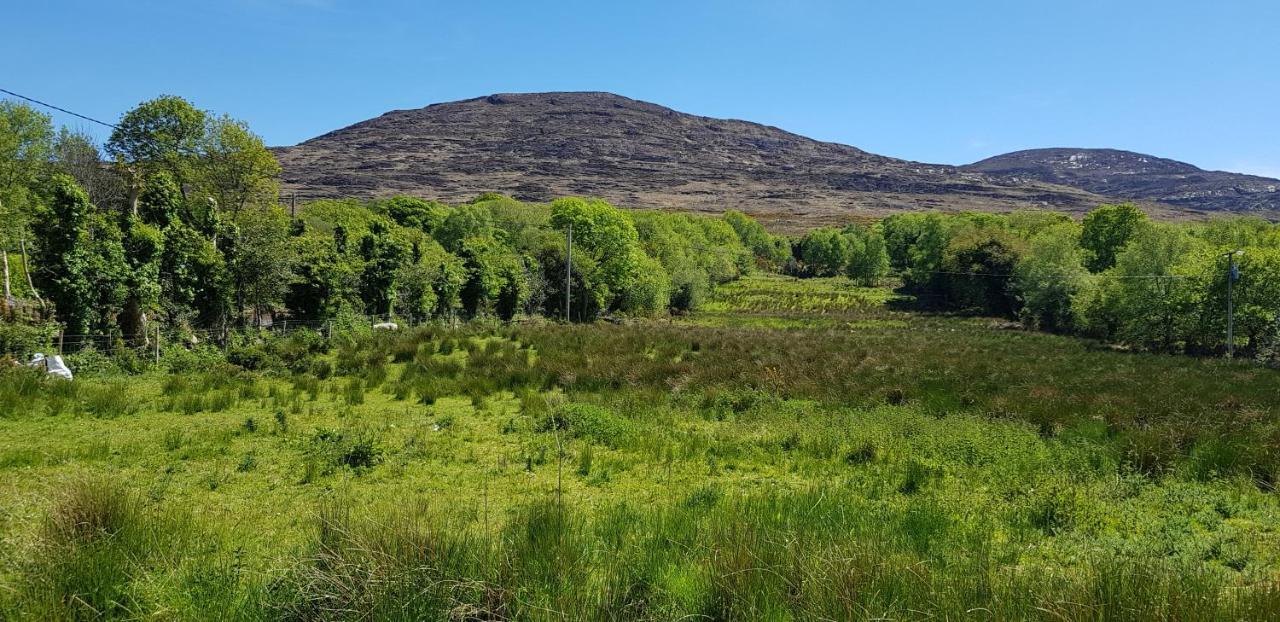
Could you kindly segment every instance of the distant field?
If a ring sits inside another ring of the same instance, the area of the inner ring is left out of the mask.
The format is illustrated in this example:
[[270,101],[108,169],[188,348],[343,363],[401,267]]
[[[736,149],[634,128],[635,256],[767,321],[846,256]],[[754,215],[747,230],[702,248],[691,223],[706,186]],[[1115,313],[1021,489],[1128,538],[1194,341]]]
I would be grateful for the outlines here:
[[996,320],[923,314],[885,288],[856,288],[844,280],[756,276],[721,287],[701,312],[676,320],[568,326],[548,323],[429,326],[392,335],[347,330],[328,343],[304,332],[245,346],[226,361],[173,354],[175,373],[83,374],[73,383],[54,383],[20,372],[0,377],[0,619],[380,620],[607,619],[819,620],[823,619],[1280,620],[1280,422],[1280,373],[1244,363],[1116,352],[1080,339],[1010,329]]

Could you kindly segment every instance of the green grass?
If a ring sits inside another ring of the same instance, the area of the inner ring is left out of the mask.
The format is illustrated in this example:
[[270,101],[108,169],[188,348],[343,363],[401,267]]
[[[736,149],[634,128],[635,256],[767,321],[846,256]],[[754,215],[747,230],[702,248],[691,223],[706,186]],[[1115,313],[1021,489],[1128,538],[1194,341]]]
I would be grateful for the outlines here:
[[1280,618],[1280,507],[1272,490],[1280,463],[1280,373],[1239,363],[1116,352],[1068,337],[1006,330],[993,321],[900,311],[889,291],[852,288],[841,281],[756,277],[720,288],[708,311],[673,322],[566,326],[551,324],[426,327],[396,335],[338,335],[331,349],[264,343],[260,352],[288,363],[275,371],[212,370],[52,381],[13,371],[0,380],[0,619],[360,620],[767,619],[1259,620]]

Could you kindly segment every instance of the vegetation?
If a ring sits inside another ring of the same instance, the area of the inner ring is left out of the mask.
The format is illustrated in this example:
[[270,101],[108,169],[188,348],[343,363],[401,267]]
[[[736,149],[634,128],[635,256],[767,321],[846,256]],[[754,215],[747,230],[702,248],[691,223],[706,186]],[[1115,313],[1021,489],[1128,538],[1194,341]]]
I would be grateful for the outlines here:
[[314,619],[816,619],[1273,619],[1280,609],[1275,541],[1280,375],[1248,363],[1109,351],[1074,337],[1011,330],[989,319],[919,313],[907,298],[846,280],[751,276],[716,289],[701,310],[674,324],[643,319],[621,324],[433,324],[394,333],[339,327],[329,339],[310,330],[239,336],[229,351],[174,346],[133,376],[112,362],[69,383],[14,369],[0,376],[0,538],[0,609],[13,618]]
[[1137,349],[1205,355],[1222,353],[1226,349],[1227,281],[1230,276],[1235,304],[1236,351],[1273,362],[1268,350],[1280,327],[1280,226],[1260,220],[1241,218],[1216,220],[1201,224],[1151,223],[1132,205],[1101,206],[1078,224],[1059,214],[1033,212],[998,215],[899,214],[877,223],[886,241],[891,265],[902,272],[906,290],[928,308],[1016,318],[1033,328],[1090,336]]
[[[21,104],[0,104],[0,249],[6,265],[0,355],[24,356],[60,341],[77,378],[67,382],[0,358],[0,619],[361,620],[766,619],[1279,620],[1280,375],[1254,362],[1201,356],[1223,352],[1227,284],[1235,295],[1237,351],[1265,363],[1280,358],[1280,227],[1246,218],[1177,225],[1150,222],[1133,206],[1102,206],[1078,223],[1056,213],[904,214],[784,240],[733,210],[720,218],[622,209],[585,197],[529,205],[491,192],[459,206],[411,198],[309,201],[290,214],[277,205],[274,159],[244,124],[162,96],[125,114],[101,158],[96,146]],[[572,306],[565,307],[568,232],[573,231]],[[374,330],[383,317],[404,323],[398,330]]]

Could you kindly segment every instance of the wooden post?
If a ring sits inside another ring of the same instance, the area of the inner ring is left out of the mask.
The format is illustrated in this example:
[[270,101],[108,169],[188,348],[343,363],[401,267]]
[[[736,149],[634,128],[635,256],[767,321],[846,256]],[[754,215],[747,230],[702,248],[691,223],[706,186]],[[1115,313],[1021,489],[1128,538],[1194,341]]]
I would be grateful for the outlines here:
[[61,329],[59,333],[58,344],[58,351],[59,355],[63,354],[64,341],[65,331]]
[[157,322],[155,331],[156,335],[155,342],[155,363],[158,367],[160,361],[161,341],[161,332],[159,323]]

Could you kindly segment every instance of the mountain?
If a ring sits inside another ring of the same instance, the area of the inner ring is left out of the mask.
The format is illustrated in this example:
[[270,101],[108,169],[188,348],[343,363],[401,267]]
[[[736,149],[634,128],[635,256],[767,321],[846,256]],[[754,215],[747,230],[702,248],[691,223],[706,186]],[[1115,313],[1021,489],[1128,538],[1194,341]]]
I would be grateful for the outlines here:
[[558,93],[503,94],[388,113],[289,147],[274,149],[283,167],[283,188],[305,197],[367,197],[406,194],[450,202],[464,201],[486,191],[498,191],[526,200],[541,201],[564,195],[599,196],[621,206],[718,212],[734,207],[757,216],[784,230],[849,220],[853,216],[917,209],[1008,211],[1016,208],[1043,207],[1080,213],[1108,199],[1078,189],[1022,179],[1009,179],[953,166],[918,163],[876,155],[845,145],[822,142],[756,123],[696,116],[608,93]]
[[1280,211],[1280,180],[1234,173],[1203,170],[1190,164],[1138,153],[1109,149],[1083,149],[1054,148],[1019,151],[993,157],[962,167],[966,170],[995,176],[1011,183],[1035,181],[1069,186],[1099,194],[1129,199],[1153,201],[1200,211],[1258,212],[1273,215]]

